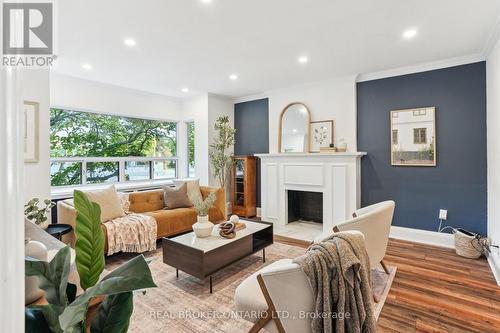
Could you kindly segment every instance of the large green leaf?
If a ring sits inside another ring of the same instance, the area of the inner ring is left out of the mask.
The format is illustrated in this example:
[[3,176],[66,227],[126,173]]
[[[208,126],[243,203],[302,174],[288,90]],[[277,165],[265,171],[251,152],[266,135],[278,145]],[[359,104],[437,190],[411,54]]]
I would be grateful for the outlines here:
[[100,275],[104,269],[105,264],[104,251],[104,235],[101,229],[101,221],[100,217],[101,213],[100,207],[97,203],[91,202],[83,192],[76,190],[74,192],[74,203],[77,213],[75,233],[76,235],[76,243],[75,247],[76,253],[76,264],[80,279],[80,285],[85,290],[93,286],[98,282]]
[[50,263],[28,257],[25,258],[25,276],[37,276],[39,288],[45,291],[45,296],[48,302],[48,303],[61,306],[66,306],[67,302],[66,290],[68,282],[68,277],[70,270],[70,250],[69,246],[60,249]]
[[99,307],[98,312],[91,325],[91,333],[118,333],[127,332],[128,327],[133,308],[133,292],[128,292],[107,296]]
[[93,297],[100,296],[105,296],[128,292],[143,289],[156,287],[151,275],[151,271],[143,255],[139,255],[123,265],[116,269],[105,277],[96,285],[88,289],[66,308],[59,318],[61,326],[64,330],[71,328],[84,320],[89,302]]

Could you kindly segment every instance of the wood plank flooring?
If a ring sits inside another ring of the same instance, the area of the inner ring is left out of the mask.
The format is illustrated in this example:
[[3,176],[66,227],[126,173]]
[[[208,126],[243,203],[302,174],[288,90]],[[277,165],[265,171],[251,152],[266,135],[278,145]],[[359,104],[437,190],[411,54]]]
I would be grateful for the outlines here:
[[[500,289],[497,285],[485,257],[478,260],[463,258],[455,254],[454,250],[398,240],[390,239],[385,261],[387,264],[397,266],[398,270],[378,323],[379,332],[500,332]],[[297,246],[308,247],[307,242],[293,240],[282,237],[275,236],[275,241]]]

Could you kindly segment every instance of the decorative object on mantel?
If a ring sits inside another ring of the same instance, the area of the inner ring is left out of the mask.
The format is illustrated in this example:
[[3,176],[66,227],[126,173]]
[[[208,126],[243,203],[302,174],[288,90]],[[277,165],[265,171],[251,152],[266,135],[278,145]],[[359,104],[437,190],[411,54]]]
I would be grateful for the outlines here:
[[[25,277],[25,304],[30,304],[41,298],[44,294],[43,290],[39,289],[38,284],[38,278],[35,276],[31,276],[29,277]],[[48,251],[46,246],[40,242],[27,239],[25,242],[25,256],[26,256],[43,261],[47,261],[47,255]]]
[[329,147],[321,147],[320,150],[321,153],[329,153],[336,152],[337,150],[337,148],[332,144],[331,143]]
[[280,119],[278,143],[279,152],[288,153],[304,153],[310,151],[310,126],[309,126],[311,119],[310,113],[306,105],[302,103],[297,102],[291,103],[284,108],[280,115]]
[[25,216],[29,221],[33,222],[43,228],[47,228],[47,222],[48,220],[47,215],[50,211],[55,205],[52,201],[47,199],[43,201],[45,207],[39,208],[40,198],[33,198],[24,205],[25,210],[24,211]]
[[39,163],[39,103],[35,102],[25,101],[24,103],[23,110],[24,122],[23,120],[24,142],[24,163]]
[[197,199],[194,200],[193,204],[195,208],[198,213],[197,223],[193,224],[192,228],[196,236],[200,238],[209,237],[212,233],[214,225],[213,223],[209,221],[208,216],[209,208],[214,204],[216,200],[216,196],[215,192],[210,192],[205,200],[201,200]]
[[436,124],[436,107],[426,107],[424,108],[419,108],[399,110],[394,110],[390,112],[390,120],[391,130],[390,134],[391,146],[391,164],[394,166],[436,166]]
[[327,120],[325,121],[320,121],[310,122],[310,130],[311,134],[310,139],[311,140],[310,147],[310,152],[319,152],[323,150],[323,148],[330,148],[334,143],[334,120]]
[[339,152],[346,152],[347,150],[347,144],[343,138],[341,138],[338,143],[336,151]]

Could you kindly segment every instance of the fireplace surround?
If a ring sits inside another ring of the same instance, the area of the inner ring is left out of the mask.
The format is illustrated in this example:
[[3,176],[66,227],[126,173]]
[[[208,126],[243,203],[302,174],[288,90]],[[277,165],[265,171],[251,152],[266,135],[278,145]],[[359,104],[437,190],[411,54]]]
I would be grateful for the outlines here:
[[347,219],[360,205],[360,183],[361,159],[367,153],[359,152],[347,152],[345,153],[298,153],[288,154],[284,153],[264,154],[256,154],[261,160],[261,220],[272,222],[278,225],[285,226],[288,222],[288,191],[297,191],[316,192],[322,194],[322,211],[323,231],[328,232],[332,230],[333,226]]

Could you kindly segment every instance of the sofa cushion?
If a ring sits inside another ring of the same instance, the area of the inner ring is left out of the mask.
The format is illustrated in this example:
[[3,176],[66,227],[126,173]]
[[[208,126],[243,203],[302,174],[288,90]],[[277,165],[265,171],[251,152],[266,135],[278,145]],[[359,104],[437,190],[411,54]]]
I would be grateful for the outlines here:
[[173,181],[175,186],[178,187],[182,185],[182,184],[186,184],[187,186],[187,194],[192,204],[196,201],[200,201],[202,200],[202,196],[199,184],[199,179],[179,179]]
[[102,190],[88,191],[83,192],[86,194],[90,201],[97,203],[100,207],[101,211],[101,222],[105,222],[113,219],[125,216],[121,203],[114,185]]
[[129,194],[130,207],[130,211],[137,213],[142,213],[160,210],[164,208],[164,190],[154,190],[152,191],[146,191],[134,192]]
[[157,227],[158,232],[157,237],[162,237],[173,234],[191,230],[193,225],[197,220],[197,214],[195,208],[176,208],[178,209],[164,210],[158,210],[150,212],[146,212],[145,215],[152,216],[156,220],[158,228]]
[[164,196],[165,206],[167,209],[184,208],[192,207],[192,204],[188,197],[187,190],[187,184],[185,183],[177,187],[172,187],[168,186],[164,187],[165,194]]

